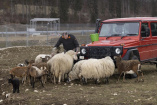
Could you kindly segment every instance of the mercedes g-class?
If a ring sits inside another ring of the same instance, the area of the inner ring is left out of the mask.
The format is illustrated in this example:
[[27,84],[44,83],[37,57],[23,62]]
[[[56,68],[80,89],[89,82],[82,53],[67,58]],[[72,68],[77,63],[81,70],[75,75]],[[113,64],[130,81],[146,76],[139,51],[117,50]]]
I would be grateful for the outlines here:
[[149,62],[156,61],[157,59],[157,17],[132,17],[128,18],[120,18],[110,19],[102,21],[99,19],[97,19],[96,26],[96,30],[95,32],[99,34],[99,41],[92,42],[88,44],[85,46],[80,47],[80,59],[97,58],[102,58],[106,56],[111,56],[113,59],[113,56],[120,55],[121,55],[124,60],[134,59],[138,59],[142,62]]

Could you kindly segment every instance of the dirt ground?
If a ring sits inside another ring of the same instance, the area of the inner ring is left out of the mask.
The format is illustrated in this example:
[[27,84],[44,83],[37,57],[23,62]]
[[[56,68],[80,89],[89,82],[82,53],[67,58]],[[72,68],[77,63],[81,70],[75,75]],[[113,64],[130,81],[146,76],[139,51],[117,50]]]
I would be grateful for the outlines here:
[[[156,105],[157,101],[157,88],[156,90],[157,84],[157,77],[156,66],[154,65],[142,65],[142,69],[144,73],[144,82],[135,82],[136,78],[132,79],[126,79],[126,83],[122,82],[122,78],[117,84],[117,81],[118,75],[113,75],[109,80],[109,84],[104,84],[103,79],[99,85],[95,84],[93,80],[88,80],[88,84],[84,85],[80,84],[81,83],[77,80],[70,84],[62,82],[60,85],[56,85],[52,84],[48,79],[48,81],[43,88],[38,80],[37,80],[35,85],[35,89],[32,89],[32,88],[28,83],[24,85],[20,83],[20,93],[18,93],[12,94],[12,85],[7,83],[7,79],[10,78],[9,73],[8,73],[10,69],[14,67],[19,63],[23,63],[25,59],[26,59],[30,60],[35,58],[38,54],[50,54],[52,49],[52,46],[35,46],[31,47],[17,47],[5,49],[0,49],[0,104],[3,105]],[[9,94],[7,93],[11,93],[10,97],[6,99],[6,94]]]

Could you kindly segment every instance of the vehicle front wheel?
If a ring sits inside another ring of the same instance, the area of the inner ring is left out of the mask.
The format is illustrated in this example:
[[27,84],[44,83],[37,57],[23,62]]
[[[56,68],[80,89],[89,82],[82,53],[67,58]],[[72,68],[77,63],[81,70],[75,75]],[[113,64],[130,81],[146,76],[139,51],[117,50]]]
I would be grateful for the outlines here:
[[132,60],[139,60],[137,56],[135,55],[134,55],[129,59]]

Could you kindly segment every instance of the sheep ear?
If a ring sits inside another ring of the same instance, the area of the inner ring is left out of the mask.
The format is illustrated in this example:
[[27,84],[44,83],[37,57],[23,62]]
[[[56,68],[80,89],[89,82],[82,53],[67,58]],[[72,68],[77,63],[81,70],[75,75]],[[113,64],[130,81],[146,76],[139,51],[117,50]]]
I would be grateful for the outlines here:
[[25,62],[28,66],[29,63],[28,60],[25,60]]

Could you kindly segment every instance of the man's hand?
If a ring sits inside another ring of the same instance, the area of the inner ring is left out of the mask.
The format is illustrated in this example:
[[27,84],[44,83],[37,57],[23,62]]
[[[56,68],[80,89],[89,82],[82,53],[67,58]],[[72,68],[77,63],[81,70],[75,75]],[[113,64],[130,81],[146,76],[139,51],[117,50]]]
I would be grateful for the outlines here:
[[57,48],[55,46],[52,50],[52,52],[56,52]]
[[56,54],[53,53],[51,53],[51,57],[52,57]]
[[76,50],[77,54],[79,51],[79,47],[77,47]]

